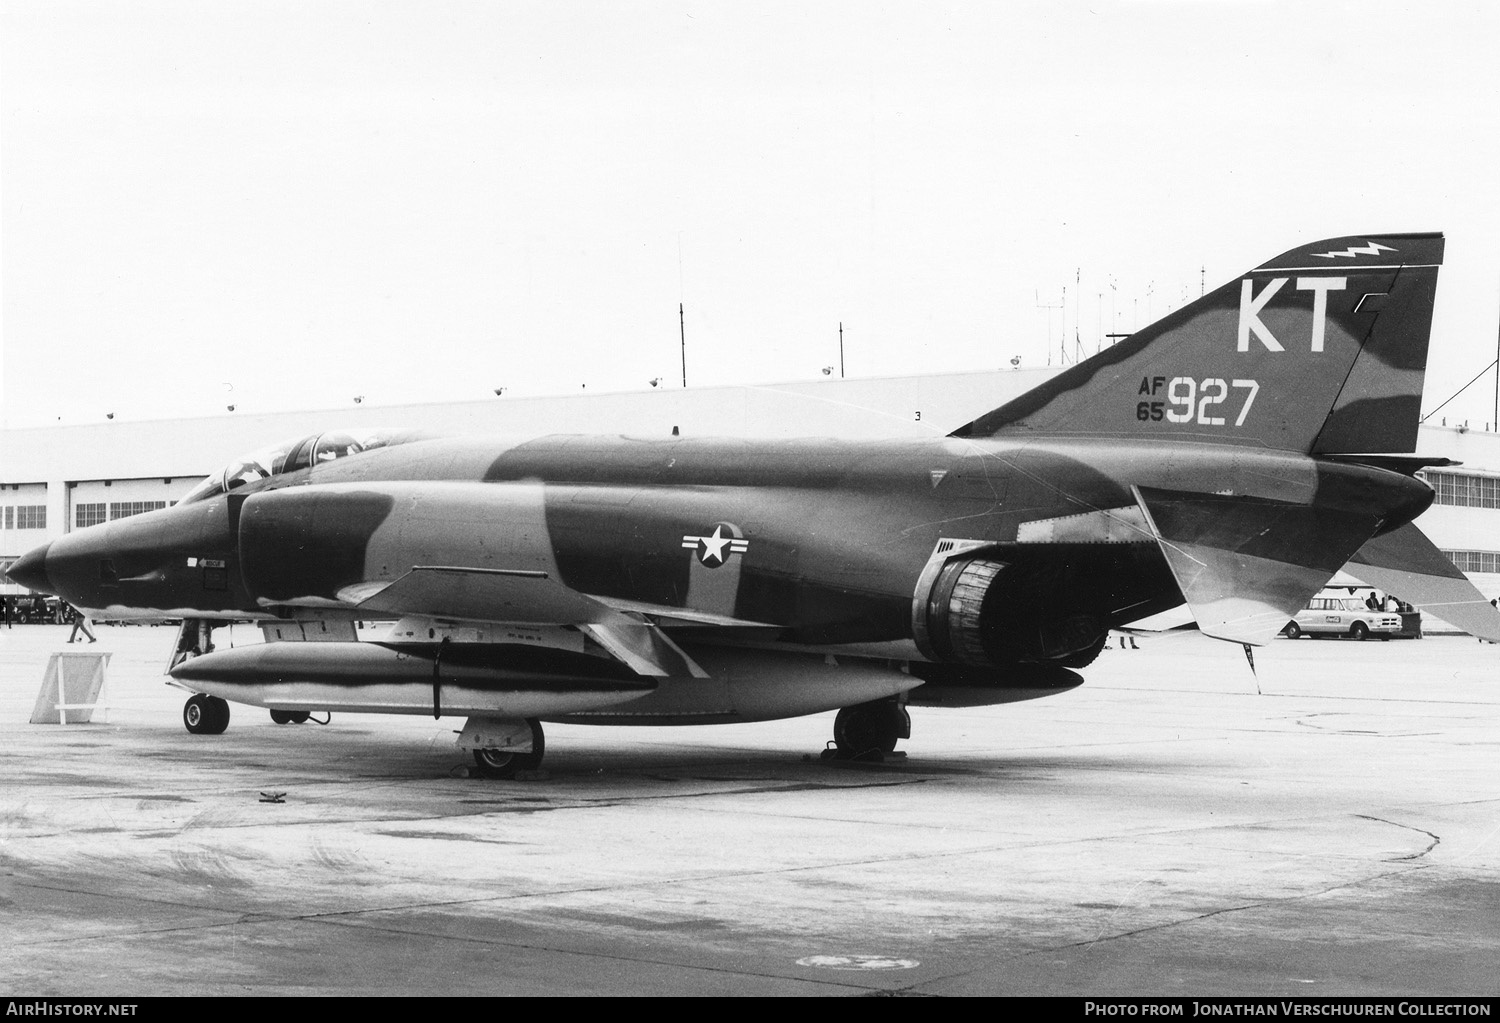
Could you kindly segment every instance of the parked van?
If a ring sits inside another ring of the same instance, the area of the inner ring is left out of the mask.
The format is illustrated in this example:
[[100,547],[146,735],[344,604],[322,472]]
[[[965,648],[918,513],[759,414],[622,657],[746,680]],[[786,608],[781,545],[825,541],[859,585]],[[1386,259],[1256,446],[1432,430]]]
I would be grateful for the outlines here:
[[1323,635],[1338,635],[1363,640],[1371,636],[1387,640],[1402,631],[1402,615],[1394,611],[1373,610],[1367,606],[1366,602],[1355,597],[1316,597],[1282,631],[1283,635],[1295,639],[1305,634],[1312,638],[1319,638]]

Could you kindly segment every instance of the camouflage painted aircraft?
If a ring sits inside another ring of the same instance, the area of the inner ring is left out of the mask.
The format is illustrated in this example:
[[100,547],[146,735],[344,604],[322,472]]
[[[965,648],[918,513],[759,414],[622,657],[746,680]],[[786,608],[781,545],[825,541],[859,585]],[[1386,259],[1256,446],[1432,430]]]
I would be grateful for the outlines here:
[[[544,750],[540,720],[632,725],[745,722],[837,709],[835,746],[848,754],[891,749],[910,732],[909,704],[986,705],[1065,692],[1116,630],[1186,602],[1203,634],[1243,645],[1267,643],[1340,567],[1481,637],[1500,640],[1500,616],[1412,523],[1434,498],[1415,472],[1450,461],[1413,455],[1442,236],[1414,234],[1347,237],[1292,249],[943,438],[873,442],[550,436],[521,443],[394,432],[322,433],[233,462],[172,508],[73,532],[22,558],[9,575],[107,619],[183,619],[169,675],[192,695],[183,714],[190,732],[221,732],[228,723],[228,700],[264,707],[281,723],[331,711],[467,716],[459,741],[487,774],[536,767]],[[215,625],[258,619],[268,642],[215,650]]]

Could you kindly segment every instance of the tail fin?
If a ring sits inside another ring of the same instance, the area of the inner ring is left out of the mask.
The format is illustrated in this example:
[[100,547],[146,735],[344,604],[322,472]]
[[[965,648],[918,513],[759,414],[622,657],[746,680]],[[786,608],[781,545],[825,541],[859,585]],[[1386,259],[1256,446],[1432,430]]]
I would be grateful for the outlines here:
[[1445,241],[1436,233],[1358,236],[1327,240],[1290,250],[954,432],[957,437],[1027,434],[1208,441],[1318,454],[1414,451],[1438,270]]

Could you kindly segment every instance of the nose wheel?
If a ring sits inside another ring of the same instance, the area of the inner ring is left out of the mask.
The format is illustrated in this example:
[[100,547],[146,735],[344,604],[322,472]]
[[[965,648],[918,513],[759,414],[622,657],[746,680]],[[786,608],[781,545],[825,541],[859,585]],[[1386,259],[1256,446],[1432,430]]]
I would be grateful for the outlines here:
[[230,708],[225,700],[204,694],[195,694],[186,701],[183,712],[183,720],[188,731],[193,734],[222,734],[226,729],[230,720]]

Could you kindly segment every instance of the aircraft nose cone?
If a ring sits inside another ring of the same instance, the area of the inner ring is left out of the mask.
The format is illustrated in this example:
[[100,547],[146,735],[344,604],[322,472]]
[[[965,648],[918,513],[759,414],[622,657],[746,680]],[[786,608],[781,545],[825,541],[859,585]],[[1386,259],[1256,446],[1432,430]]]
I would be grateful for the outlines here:
[[52,585],[45,566],[46,555],[51,543],[33,550],[15,561],[5,573],[12,581],[30,589],[53,593]]

